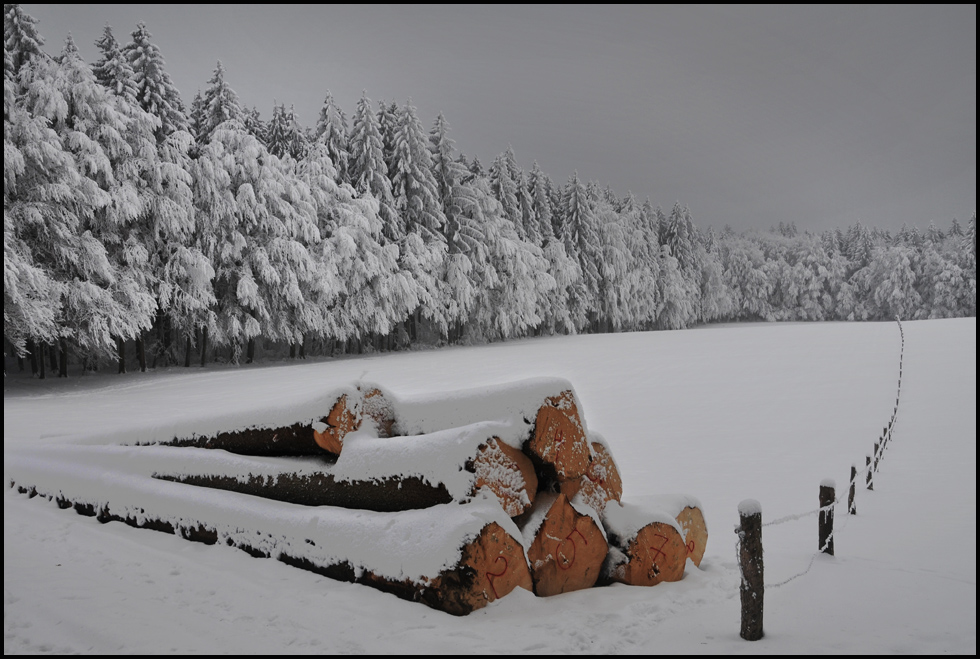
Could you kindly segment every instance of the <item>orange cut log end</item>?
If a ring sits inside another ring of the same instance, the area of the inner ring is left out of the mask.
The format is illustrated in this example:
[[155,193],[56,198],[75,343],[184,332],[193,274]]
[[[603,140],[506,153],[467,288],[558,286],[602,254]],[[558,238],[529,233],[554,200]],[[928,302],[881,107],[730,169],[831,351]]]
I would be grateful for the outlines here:
[[434,578],[419,599],[433,607],[455,615],[465,615],[503,597],[518,587],[533,591],[532,579],[522,545],[494,521],[484,527],[479,536],[464,547],[461,559],[457,567]]
[[685,535],[687,556],[696,566],[700,566],[701,561],[705,552],[708,535],[706,525],[702,511],[696,507],[689,506],[684,508],[676,517],[678,523],[684,531]]
[[625,551],[626,562],[616,567],[610,576],[611,580],[632,585],[653,586],[665,581],[672,582],[682,580],[687,556],[687,552],[682,535],[671,525],[659,522],[654,522],[642,528],[628,544]]
[[548,398],[538,411],[533,434],[527,445],[527,450],[534,458],[542,463],[553,467],[557,478],[560,482],[577,479],[586,473],[590,460],[589,446],[579,412],[573,394],[569,389],[556,396]]
[[613,458],[604,445],[598,442],[592,442],[592,460],[584,475],[578,479],[560,483],[560,491],[570,499],[579,494],[583,502],[601,515],[609,501],[621,501],[623,490],[621,477]]
[[598,525],[592,517],[580,513],[574,509],[563,494],[559,494],[552,504],[528,551],[535,594],[539,596],[549,596],[593,587],[600,575],[602,566],[608,551],[608,545]]
[[344,437],[349,433],[359,429],[360,421],[348,405],[347,395],[342,395],[335,404],[324,421],[328,427],[322,432],[314,429],[314,439],[318,446],[326,451],[339,455],[342,450]]
[[515,517],[524,513],[531,505],[537,492],[538,480],[531,460],[518,449],[512,447],[494,436],[480,448],[473,462],[475,471],[474,491],[482,487],[487,487],[495,494],[507,515]]

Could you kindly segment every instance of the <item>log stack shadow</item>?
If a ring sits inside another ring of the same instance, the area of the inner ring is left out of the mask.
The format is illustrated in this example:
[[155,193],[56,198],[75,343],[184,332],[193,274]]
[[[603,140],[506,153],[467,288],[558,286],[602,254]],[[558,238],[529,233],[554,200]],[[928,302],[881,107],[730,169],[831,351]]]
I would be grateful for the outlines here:
[[[133,515],[124,505],[69,496],[62,490],[46,493],[61,506],[108,521],[173,533],[209,544],[223,540],[256,556],[269,556],[334,579],[362,583],[455,615],[466,615],[521,587],[543,597],[617,583],[646,586],[682,579],[688,559],[699,567],[708,536],[700,504],[692,497],[675,496],[624,504],[622,479],[608,442],[586,425],[580,402],[568,381],[544,378],[484,389],[413,398],[396,396],[378,385],[361,384],[346,388],[319,417],[275,427],[236,428],[153,443],[156,451],[177,448],[191,456],[188,468],[161,468],[147,475],[155,482],[168,483],[181,498],[190,486],[225,491],[225,496],[249,497],[317,512],[349,509],[390,517],[389,527],[411,516],[414,523],[439,529],[447,509],[467,511],[486,522],[476,528],[471,518],[448,536],[456,557],[436,573],[402,579],[355,556],[336,561],[330,547],[309,547],[341,541],[342,530],[316,538],[269,533],[262,547],[205,519],[181,524],[142,508]],[[23,492],[44,493],[24,480],[15,485]],[[245,457],[238,460],[218,459],[225,452]],[[378,544],[389,541],[379,530]]]

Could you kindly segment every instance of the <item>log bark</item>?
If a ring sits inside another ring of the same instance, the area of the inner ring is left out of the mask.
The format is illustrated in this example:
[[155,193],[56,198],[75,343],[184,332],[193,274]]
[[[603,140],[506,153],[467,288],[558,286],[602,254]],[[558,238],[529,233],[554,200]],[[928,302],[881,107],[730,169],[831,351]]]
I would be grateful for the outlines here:
[[[314,438],[315,431],[312,423],[299,422],[286,427],[270,428],[261,428],[255,427],[242,430],[218,433],[214,436],[179,438],[160,444],[167,446],[190,447],[225,450],[234,454],[257,456],[328,456]],[[325,423],[328,417],[324,417],[320,423]]]
[[602,442],[591,442],[591,461],[584,475],[577,479],[561,482],[559,486],[561,492],[570,499],[579,496],[583,502],[601,515],[609,501],[621,501],[623,492],[622,481],[619,471],[611,454]]
[[[408,475],[397,473],[373,475],[369,478],[352,478],[344,471],[345,461],[310,470],[308,461],[306,471],[283,471],[280,462],[266,463],[257,461],[244,465],[233,465],[222,474],[220,468],[202,462],[200,473],[193,474],[155,474],[158,479],[237,492],[290,503],[313,506],[329,506],[387,512],[426,508],[458,499],[469,500],[482,488],[495,496],[508,516],[514,517],[526,512],[536,496],[537,483],[530,460],[518,450],[495,437],[472,442],[473,435],[461,441],[469,441],[472,447],[468,457],[442,471],[458,479],[459,470],[469,473],[469,484],[451,488],[439,480],[439,468],[427,475]],[[397,464],[407,447],[418,437],[393,440],[380,449],[376,444],[370,447],[367,456],[349,447],[350,462],[361,464],[372,459],[385,464]],[[458,443],[453,433],[441,433],[441,440],[445,445]],[[443,453],[438,446],[429,445],[428,454]],[[249,473],[247,478],[239,475]]]
[[533,434],[525,446],[525,450],[543,470],[546,477],[553,477],[559,482],[578,479],[585,474],[590,462],[590,453],[584,427],[572,391],[566,390],[556,396],[547,398],[545,402],[539,409],[536,417]]
[[574,508],[563,494],[552,497],[540,497],[536,508],[528,513],[528,519],[523,521],[522,531],[525,535],[525,545],[532,535],[527,551],[535,594],[539,596],[549,596],[593,587],[596,583],[607,555],[608,545],[600,527],[590,515],[581,513]]
[[416,509],[422,509],[451,502],[452,498],[445,486],[441,484],[434,486],[417,477],[395,477],[358,481],[338,480],[332,474],[322,473],[308,474],[282,473],[270,478],[267,474],[251,475],[245,480],[225,475],[177,475],[155,474],[154,478],[185,484],[231,491],[304,506],[331,506],[349,509],[371,510],[377,512],[397,512]]

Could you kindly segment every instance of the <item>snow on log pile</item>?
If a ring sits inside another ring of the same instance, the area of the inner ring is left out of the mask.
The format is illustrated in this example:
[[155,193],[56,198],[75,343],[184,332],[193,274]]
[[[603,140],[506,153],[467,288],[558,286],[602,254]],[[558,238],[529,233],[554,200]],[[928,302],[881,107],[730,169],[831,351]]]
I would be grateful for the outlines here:
[[699,502],[690,496],[672,495],[622,503],[623,483],[608,443],[586,425],[581,404],[568,380],[538,378],[515,383],[434,395],[399,397],[377,385],[360,383],[272,410],[254,409],[244,416],[181,420],[165,427],[138,429],[111,437],[75,437],[67,444],[9,451],[6,470],[20,491],[42,495],[104,522],[120,521],[210,543],[220,542],[338,579],[363,583],[456,615],[465,615],[521,587],[544,597],[616,582],[650,586],[682,578],[688,558],[699,566],[708,536]]

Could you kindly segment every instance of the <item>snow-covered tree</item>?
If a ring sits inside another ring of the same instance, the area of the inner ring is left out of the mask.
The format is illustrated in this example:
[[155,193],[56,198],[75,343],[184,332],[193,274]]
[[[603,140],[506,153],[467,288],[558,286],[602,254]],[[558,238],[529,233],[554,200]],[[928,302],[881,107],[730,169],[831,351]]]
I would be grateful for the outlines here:
[[225,70],[220,60],[219,60],[202,98],[201,116],[199,120],[199,126],[198,141],[207,142],[215,130],[226,121],[241,119],[242,112],[238,95],[228,84],[225,79]]
[[314,132],[314,141],[324,144],[335,168],[338,183],[349,183],[351,179],[349,170],[350,153],[348,147],[349,140],[347,122],[345,114],[336,104],[328,89],[321,109]]
[[135,73],[128,60],[124,55],[112,32],[111,27],[107,24],[104,29],[103,34],[95,43],[101,52],[101,57],[92,67],[97,80],[104,86],[115,94],[123,97],[131,104],[138,104],[137,96],[138,92]]
[[4,47],[10,58],[10,63],[14,76],[18,75],[22,67],[34,59],[48,57],[41,48],[45,44],[36,27],[36,19],[24,12],[20,4],[4,4]]
[[379,204],[379,214],[383,224],[383,235],[391,242],[397,242],[405,234],[405,227],[402,219],[396,209],[390,180],[388,176],[388,165],[385,160],[384,145],[377,119],[371,108],[371,101],[364,93],[358,103],[349,140],[350,165],[349,170],[350,182],[359,193],[372,195]]
[[137,91],[137,99],[143,109],[159,118],[160,122],[157,138],[161,139],[176,130],[187,130],[188,120],[180,94],[174,85],[165,67],[165,61],[158,47],[150,41],[152,37],[144,23],[138,23],[136,29],[132,34],[132,41],[122,50],[134,72]]

